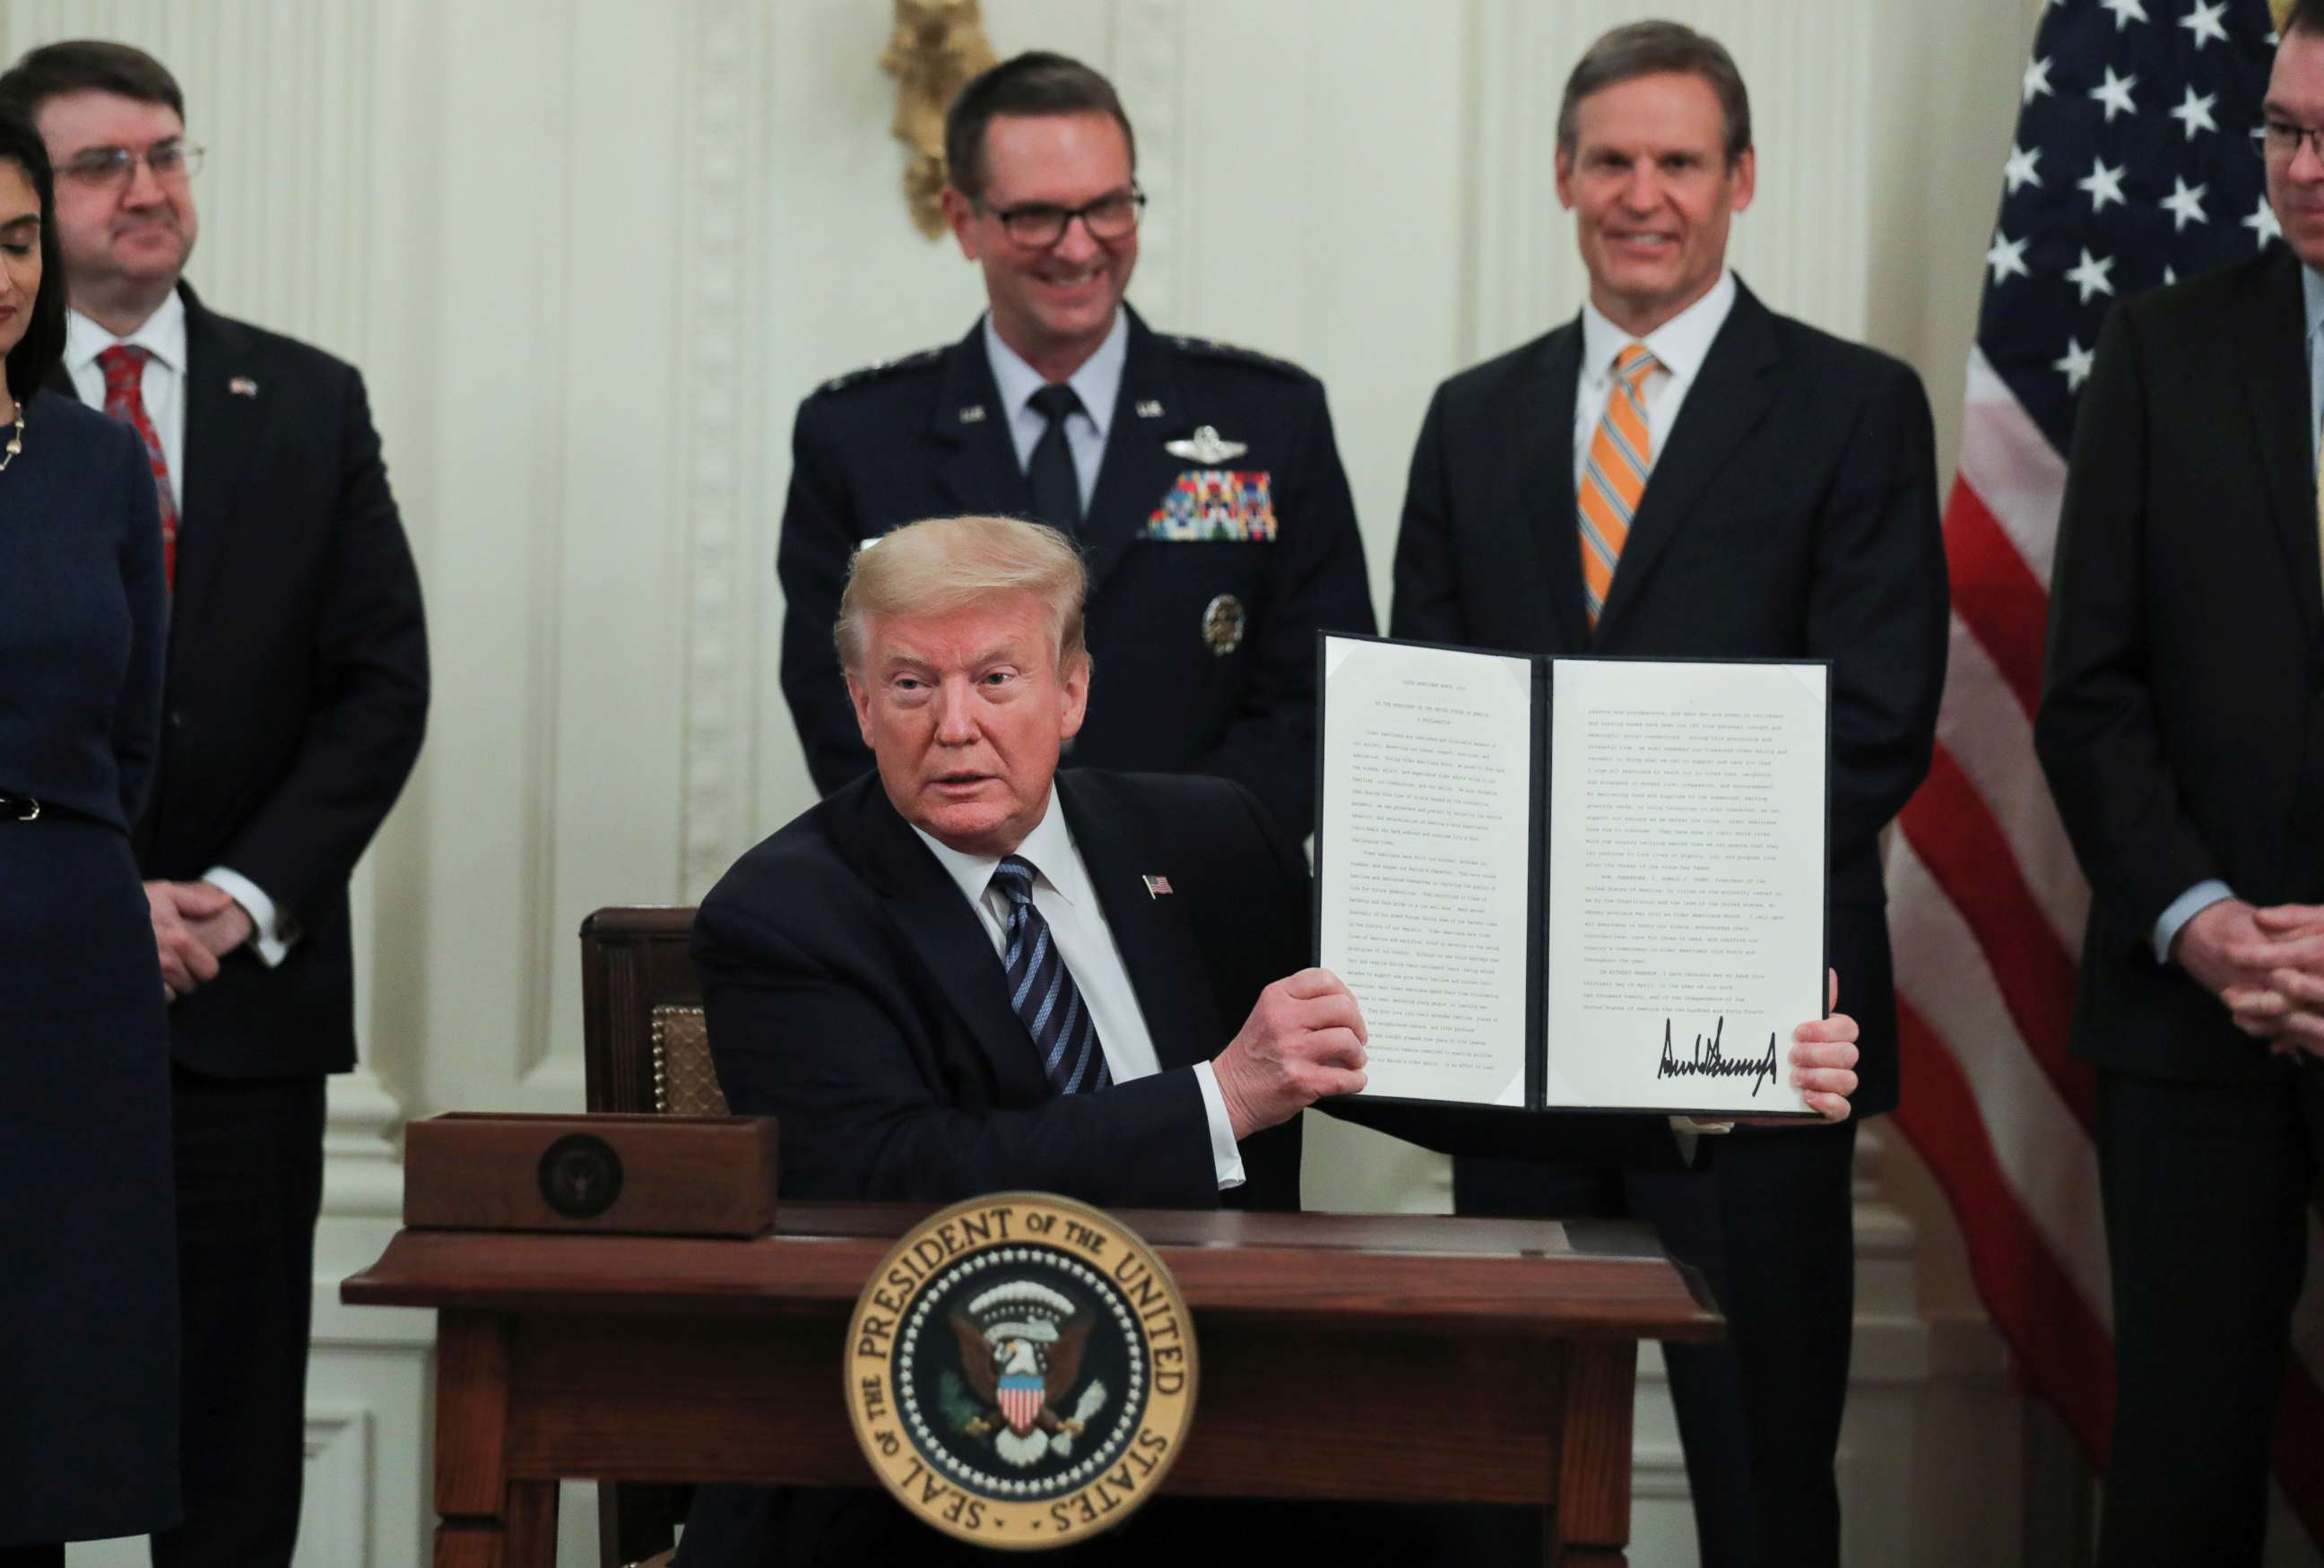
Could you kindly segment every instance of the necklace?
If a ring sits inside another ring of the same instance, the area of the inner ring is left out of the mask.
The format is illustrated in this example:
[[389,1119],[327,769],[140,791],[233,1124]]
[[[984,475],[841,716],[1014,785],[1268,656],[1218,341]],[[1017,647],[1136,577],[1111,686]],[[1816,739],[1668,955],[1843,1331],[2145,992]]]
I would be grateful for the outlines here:
[[13,433],[5,449],[0,449],[0,472],[5,472],[23,450],[24,431],[27,422],[24,409],[20,402],[15,411],[15,421]]

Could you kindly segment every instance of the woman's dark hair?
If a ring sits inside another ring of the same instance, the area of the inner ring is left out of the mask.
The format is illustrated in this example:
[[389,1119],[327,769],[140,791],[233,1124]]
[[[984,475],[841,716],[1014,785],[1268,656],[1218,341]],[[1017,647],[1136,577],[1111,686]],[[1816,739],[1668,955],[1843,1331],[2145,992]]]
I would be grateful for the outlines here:
[[32,187],[39,201],[42,276],[23,336],[6,355],[5,376],[9,392],[20,404],[34,393],[62,358],[67,338],[67,285],[55,223],[53,179],[45,146],[31,119],[14,105],[0,101],[0,161],[14,165]]

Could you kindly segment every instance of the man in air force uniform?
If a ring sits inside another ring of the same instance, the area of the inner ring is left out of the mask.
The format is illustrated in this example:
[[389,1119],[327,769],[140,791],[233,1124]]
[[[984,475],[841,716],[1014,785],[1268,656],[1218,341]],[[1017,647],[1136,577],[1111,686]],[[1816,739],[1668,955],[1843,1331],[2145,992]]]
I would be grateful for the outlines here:
[[1031,516],[1069,533],[1084,551],[1092,586],[1089,643],[1111,694],[1073,745],[1074,765],[1219,774],[1246,786],[1295,839],[1312,827],[1317,630],[1372,632],[1374,623],[1360,541],[1321,383],[1295,366],[1240,349],[1155,333],[1121,301],[1139,249],[1133,134],[1113,90],[1097,72],[1055,54],[1026,54],[995,67],[965,87],[947,118],[945,214],[964,253],[982,266],[991,309],[959,343],[828,382],[800,407],[777,564],[788,607],[780,674],[815,784],[827,794],[870,768],[829,636],[850,558],[861,543],[916,518],[964,512]]

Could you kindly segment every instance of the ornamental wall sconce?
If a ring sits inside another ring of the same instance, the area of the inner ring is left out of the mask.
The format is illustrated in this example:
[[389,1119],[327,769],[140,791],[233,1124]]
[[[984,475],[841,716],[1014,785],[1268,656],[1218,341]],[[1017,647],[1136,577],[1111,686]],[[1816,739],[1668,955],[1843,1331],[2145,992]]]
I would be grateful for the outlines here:
[[984,35],[979,0],[894,0],[894,26],[880,65],[899,78],[898,99],[891,132],[910,152],[902,180],[911,218],[923,235],[934,241],[945,232],[939,198],[946,179],[943,143],[944,116],[963,86],[998,60]]

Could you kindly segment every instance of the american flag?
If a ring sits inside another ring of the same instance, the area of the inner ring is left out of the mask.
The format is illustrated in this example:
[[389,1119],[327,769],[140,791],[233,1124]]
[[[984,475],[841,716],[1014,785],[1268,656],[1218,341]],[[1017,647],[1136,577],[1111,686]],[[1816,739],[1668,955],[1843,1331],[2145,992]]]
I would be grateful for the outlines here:
[[[2102,1468],[2111,1424],[2113,1379],[2109,1285],[2094,1143],[2094,1073],[2070,1052],[2072,991],[2089,899],[2035,759],[2031,726],[2039,698],[2049,578],[2074,411],[2106,310],[2121,298],[2243,258],[2278,237],[2255,139],[2275,36],[2268,0],[2056,0],[2044,10],[2025,73],[1969,369],[1960,462],[1944,521],[1952,599],[1949,674],[1931,776],[1900,816],[1888,866],[1905,1082],[1897,1122],[1933,1169],[1961,1221],[1978,1287],[2031,1391],[2054,1407]],[[2276,1436],[2279,1481],[2309,1536],[2324,1541],[2324,1503],[2311,1456],[2324,1450],[2323,1254],[2311,1220],[2310,1275]]]

